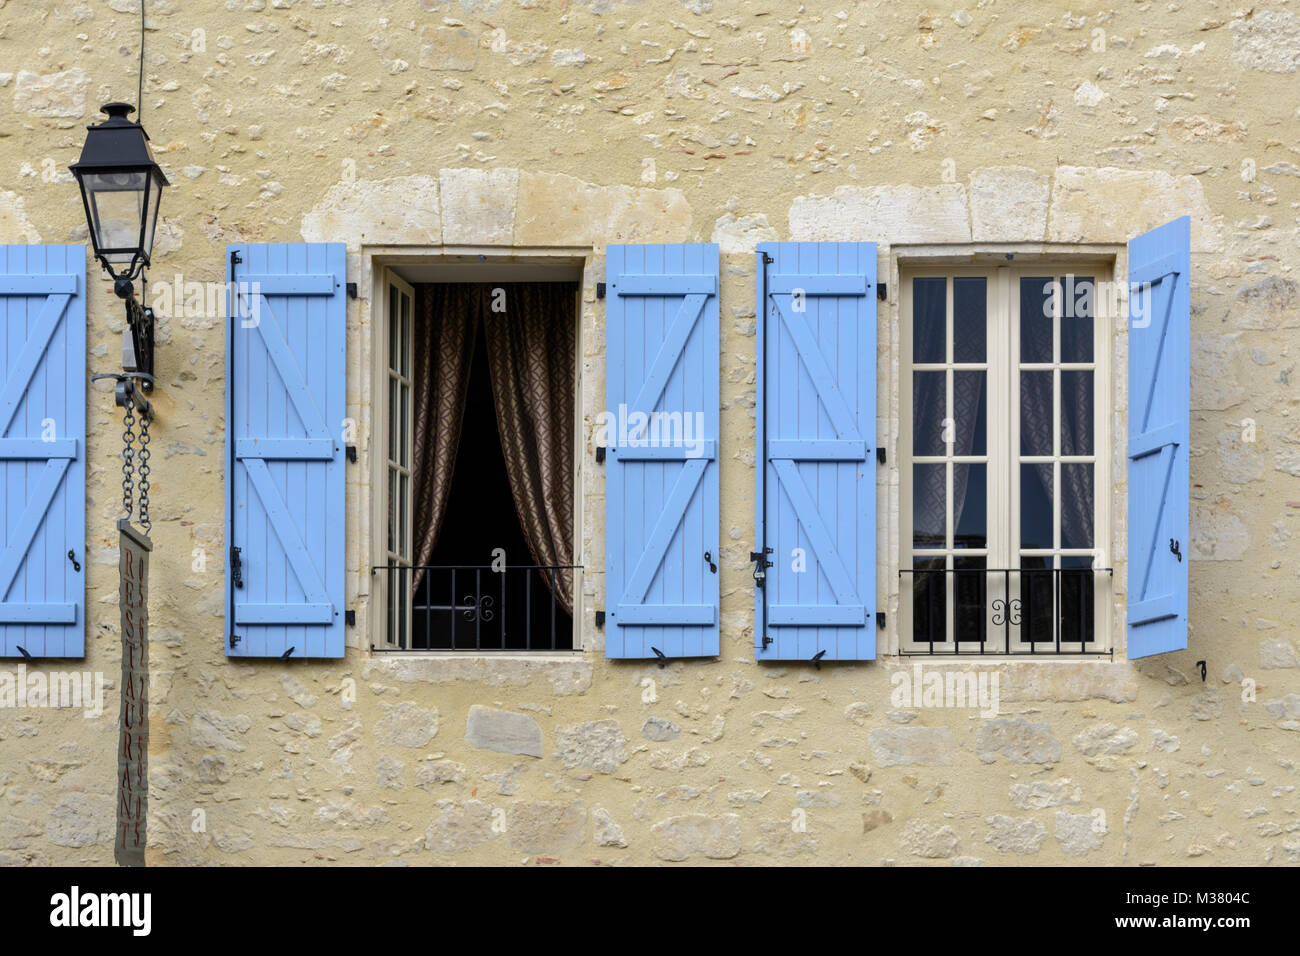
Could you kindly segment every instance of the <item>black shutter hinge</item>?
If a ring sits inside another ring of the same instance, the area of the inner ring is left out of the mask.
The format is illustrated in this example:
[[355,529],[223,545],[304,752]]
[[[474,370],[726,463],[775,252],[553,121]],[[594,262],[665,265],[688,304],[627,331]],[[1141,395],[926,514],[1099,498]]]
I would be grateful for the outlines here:
[[598,463],[604,463],[606,459],[607,448],[603,444],[595,447],[595,461]]
[[1175,555],[1181,564],[1183,557],[1180,550],[1180,542],[1172,538],[1169,540],[1169,548],[1171,553]]
[[878,283],[876,286],[876,296],[878,300],[883,301],[887,299],[887,283]]
[[596,282],[596,299],[606,299],[606,282]]
[[774,263],[774,258],[764,250],[761,254],[763,258],[762,260],[765,265]]
[[878,611],[876,615],[876,620],[878,628],[883,629],[886,627],[886,612],[882,611]]
[[348,627],[356,627],[356,613],[354,609],[347,609],[345,612],[345,622]]
[[346,454],[347,460],[351,463],[356,463],[358,459],[357,445],[346,445]]
[[358,296],[358,287],[356,282],[346,282],[346,290],[347,296],[351,299],[356,299]]
[[606,614],[604,610],[596,610],[594,615],[595,619],[595,626],[599,629],[603,629],[605,625]]
[[232,546],[230,550],[230,561],[232,578],[235,588],[243,588],[241,549],[236,546]]
[[230,638],[230,643],[232,650],[238,645],[241,640],[241,636],[232,634]]
[[877,460],[879,464],[886,464],[886,449],[883,447],[877,447],[876,452]]
[[243,262],[243,260],[237,249],[231,249],[230,254],[230,263],[232,271],[234,266]]
[[773,643],[774,639],[769,636],[765,635],[762,639],[762,647],[765,651],[769,645]]
[[753,576],[756,588],[763,588],[765,584],[766,573],[765,569],[772,566],[773,562],[765,557],[773,551],[770,547],[764,547],[762,552],[753,551],[749,552],[749,561],[755,565]]

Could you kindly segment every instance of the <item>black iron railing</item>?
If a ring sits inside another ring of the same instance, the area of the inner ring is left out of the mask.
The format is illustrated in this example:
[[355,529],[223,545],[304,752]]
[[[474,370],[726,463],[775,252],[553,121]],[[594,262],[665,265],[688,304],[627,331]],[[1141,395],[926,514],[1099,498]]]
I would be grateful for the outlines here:
[[388,607],[386,626],[389,643],[375,651],[434,650],[475,651],[537,651],[573,649],[572,617],[557,600],[556,579],[567,575],[568,593],[573,594],[573,571],[581,566],[485,565],[453,566],[449,565],[374,565],[372,573],[384,573]]
[[[912,624],[909,650],[907,634],[903,635],[902,656],[957,655],[1108,655],[1111,651],[1097,648],[1095,612],[1095,578],[1098,572],[1113,576],[1112,568],[994,568],[902,568],[899,574],[912,577]],[[952,584],[951,627],[949,621],[949,577]]]

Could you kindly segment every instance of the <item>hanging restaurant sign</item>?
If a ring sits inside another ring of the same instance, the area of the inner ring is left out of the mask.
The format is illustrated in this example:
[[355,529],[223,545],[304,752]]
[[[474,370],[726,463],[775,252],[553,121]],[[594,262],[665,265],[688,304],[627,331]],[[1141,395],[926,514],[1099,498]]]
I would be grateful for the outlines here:
[[116,862],[124,866],[144,866],[148,793],[148,666],[147,603],[149,554],[152,546],[149,538],[131,526],[129,519],[119,519],[120,616],[121,620],[121,700],[119,730],[117,808],[114,855]]

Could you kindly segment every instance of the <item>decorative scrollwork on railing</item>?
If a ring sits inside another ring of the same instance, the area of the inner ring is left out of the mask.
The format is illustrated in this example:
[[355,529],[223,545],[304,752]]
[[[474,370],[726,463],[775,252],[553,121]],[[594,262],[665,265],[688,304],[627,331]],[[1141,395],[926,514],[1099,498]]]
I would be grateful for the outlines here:
[[491,622],[494,616],[493,608],[493,596],[485,594],[477,599],[471,595],[466,595],[462,600],[462,605],[460,609],[467,621],[478,621]]
[[[995,599],[992,603],[993,616],[992,621],[994,626],[1002,626],[1004,622],[1004,612],[1008,612],[1008,603],[1002,599]],[[1010,603],[1008,616],[1012,626],[1019,626],[1021,619],[1021,600],[1013,599]]]

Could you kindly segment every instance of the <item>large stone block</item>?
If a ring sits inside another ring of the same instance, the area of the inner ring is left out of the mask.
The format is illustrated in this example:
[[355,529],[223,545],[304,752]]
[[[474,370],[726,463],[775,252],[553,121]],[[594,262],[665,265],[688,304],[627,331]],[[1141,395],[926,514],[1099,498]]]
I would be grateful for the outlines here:
[[992,831],[985,837],[985,842],[1004,854],[1030,855],[1038,852],[1046,836],[1046,827],[1037,820],[1030,818],[1015,818],[999,814],[986,818]]
[[1231,60],[1239,66],[1265,72],[1286,74],[1295,73],[1300,63],[1300,18],[1288,11],[1253,10],[1246,18],[1233,20],[1230,24],[1232,39]]
[[56,846],[78,848],[96,845],[110,845],[113,840],[115,824],[115,798],[105,795],[73,792],[63,795],[54,806],[45,822],[45,835],[48,842]]
[[562,852],[579,846],[584,842],[587,813],[582,801],[570,802],[521,801],[512,806],[507,816],[508,842],[512,848],[531,854]]
[[1095,814],[1074,814],[1063,810],[1057,812],[1055,819],[1055,836],[1063,852],[1072,856],[1084,856],[1102,846],[1106,832],[1104,817]]
[[437,709],[424,709],[409,701],[404,701],[395,705],[381,704],[383,715],[376,724],[373,732],[375,741],[382,745],[415,748],[423,747],[437,734],[439,715]]
[[1175,177],[1163,172],[1100,167],[1058,166],[1055,171],[1049,210],[1048,241],[1076,243],[1123,243],[1184,213],[1191,216],[1191,247],[1194,252],[1213,252],[1222,250],[1223,243],[1218,226],[1210,212],[1200,180],[1192,175]]
[[438,811],[426,832],[425,840],[427,849],[434,852],[461,852],[475,848],[498,838],[501,834],[500,827],[494,826],[495,816],[494,808],[486,802],[471,799],[461,804],[448,800],[439,801],[437,805]]
[[618,724],[612,720],[602,720],[573,725],[562,730],[557,743],[557,750],[565,768],[589,768],[601,773],[613,773],[619,765],[627,761],[626,748],[627,739]]
[[985,763],[994,763],[999,755],[1012,763],[1054,763],[1060,760],[1062,750],[1061,741],[1051,736],[1051,725],[1046,722],[1030,722],[1021,717],[983,721],[977,728],[976,749],[979,759]]
[[935,826],[920,820],[912,819],[904,826],[901,837],[901,844],[909,854],[923,858],[936,859],[951,858],[960,855],[960,840],[953,828],[947,825]]
[[469,710],[465,739],[471,746],[502,753],[526,755],[540,758],[543,754],[542,730],[536,721],[529,715],[497,710],[478,705],[472,705]]
[[510,168],[483,169],[464,168],[440,170],[439,189],[442,202],[443,229],[442,242],[448,245],[511,245],[514,230],[515,208],[519,182],[519,170]]
[[879,766],[934,766],[949,765],[954,762],[957,750],[952,734],[947,728],[913,727],[877,728],[870,731],[868,738]]
[[972,239],[976,241],[1041,242],[1046,234],[1050,178],[1027,167],[1009,166],[977,168],[969,176],[969,189]]
[[90,75],[78,67],[49,74],[39,74],[25,70],[18,71],[13,96],[13,108],[15,112],[50,118],[75,118],[84,116],[86,112],[87,94],[91,80]]
[[346,242],[350,249],[364,243],[427,244],[434,245],[442,243],[442,224],[439,205],[438,181],[427,175],[414,175],[384,180],[361,180],[333,185],[314,207],[302,217],[301,232],[304,240],[310,242]]
[[740,853],[742,843],[740,817],[736,814],[725,814],[714,816],[703,814],[687,814],[670,817],[655,824],[651,830],[654,839],[653,854],[661,860],[677,862],[700,856],[716,860],[731,859]]
[[676,189],[635,188],[628,186],[600,186],[566,175],[521,171],[515,222],[514,243],[523,246],[592,245],[600,255],[606,242],[683,242],[691,237],[692,213],[682,192]]
[[906,185],[871,187],[839,186],[831,196],[798,196],[789,209],[789,234],[793,241],[874,241],[888,244],[932,242],[970,242],[971,234],[965,187],[957,183],[922,187]]

